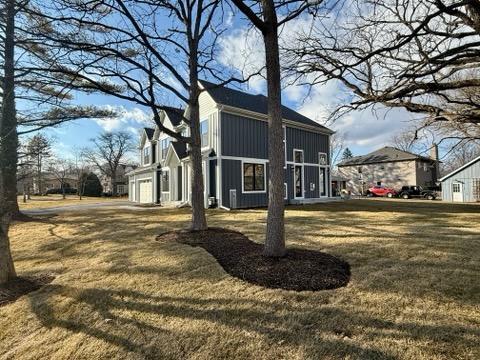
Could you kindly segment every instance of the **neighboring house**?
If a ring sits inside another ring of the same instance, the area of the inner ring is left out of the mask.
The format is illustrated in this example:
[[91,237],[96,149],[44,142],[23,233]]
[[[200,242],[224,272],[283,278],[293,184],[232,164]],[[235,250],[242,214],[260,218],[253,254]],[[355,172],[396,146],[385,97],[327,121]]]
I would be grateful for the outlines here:
[[[40,194],[38,180],[38,178],[35,173],[34,175],[21,179],[17,180],[17,191],[20,195],[25,189],[25,193]],[[41,181],[42,185],[43,193],[53,189],[61,189],[61,183],[52,173],[48,172],[44,172],[42,175],[42,179]],[[65,188],[75,188],[77,183],[77,176],[74,174],[68,174],[65,180]]]
[[[199,98],[201,124],[200,122],[205,191],[205,206],[216,206],[229,209],[266,206],[268,202],[268,147],[267,98],[262,95],[253,95],[226,87],[216,87],[212,84],[201,80],[200,85],[204,89]],[[330,175],[330,136],[333,132],[327,128],[288,108],[283,106],[285,153],[286,157],[285,170],[285,202],[292,203],[319,201],[331,196]],[[143,203],[189,203],[191,196],[191,168],[187,145],[173,140],[166,134],[157,129],[145,129],[140,142],[141,166],[128,174],[130,179],[130,200]],[[162,113],[161,122],[168,128],[188,135],[189,127],[182,120],[183,110],[171,108]]]
[[465,165],[450,173],[440,179],[442,186],[442,199],[446,201],[465,202],[480,202],[480,156],[479,156]]
[[362,156],[358,156],[343,161],[337,165],[339,173],[343,178],[347,178],[347,190],[353,194],[364,194],[369,187],[376,185],[383,185],[394,188],[400,188],[404,185],[412,185],[428,187],[436,186],[438,175],[438,149],[435,144],[432,149],[432,157],[426,157],[392,147],[388,146]]
[[[116,179],[114,185],[116,188],[117,195],[127,195],[129,190],[128,183],[129,178],[126,174],[134,171],[137,167],[137,165],[127,164],[119,164],[117,170]],[[103,174],[99,176],[101,184],[103,188],[103,192],[109,193],[113,193],[111,177]]]

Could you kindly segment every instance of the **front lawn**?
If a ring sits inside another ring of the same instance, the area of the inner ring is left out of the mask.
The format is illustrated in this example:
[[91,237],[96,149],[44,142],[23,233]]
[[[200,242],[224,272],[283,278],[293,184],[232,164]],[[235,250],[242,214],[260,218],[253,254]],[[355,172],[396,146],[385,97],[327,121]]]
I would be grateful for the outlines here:
[[[201,248],[167,241],[154,241],[157,235],[166,231],[183,228],[188,222],[188,210],[154,208],[140,213],[126,209],[100,209],[78,213],[66,213],[37,222],[17,223],[12,227],[12,246],[19,274],[53,273],[57,278],[40,290],[0,308],[0,358],[54,359],[146,359],[213,359],[476,359],[480,358],[478,343],[480,324],[480,206],[427,202],[353,200],[344,202],[287,208],[287,241],[289,245],[326,252],[348,261],[351,267],[351,280],[345,288],[318,292],[299,292],[261,288],[229,276],[210,254]],[[244,232],[250,239],[260,242],[265,228],[266,210],[224,211],[209,211],[209,224]]]
[[82,197],[81,201],[77,195],[66,195],[66,199],[63,199],[62,195],[54,194],[55,195],[37,196],[30,196],[32,198],[25,203],[23,201],[23,196],[18,196],[18,203],[21,210],[24,210],[38,208],[48,208],[65,206],[81,204],[85,204],[100,203],[118,201],[126,201],[129,199],[126,197],[114,197]]

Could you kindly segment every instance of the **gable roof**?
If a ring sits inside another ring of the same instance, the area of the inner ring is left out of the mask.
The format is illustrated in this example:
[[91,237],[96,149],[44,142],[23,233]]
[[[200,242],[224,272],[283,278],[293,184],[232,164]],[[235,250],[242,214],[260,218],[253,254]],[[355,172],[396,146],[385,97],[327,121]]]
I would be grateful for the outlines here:
[[187,157],[188,157],[188,153],[186,144],[184,142],[174,141],[170,143],[171,144],[180,160],[181,159],[183,159]]
[[170,120],[173,126],[175,127],[181,124],[183,117],[184,109],[172,107],[167,107],[163,109]]
[[[204,80],[199,80],[200,84],[205,88],[207,92],[213,99],[217,103],[254,112],[267,115],[268,113],[268,100],[266,96],[260,94],[254,95],[238,90],[215,84]],[[333,133],[333,131],[301,114],[287,107],[282,105],[282,115],[284,119],[301,124],[315,127],[328,133]]]
[[439,181],[443,181],[447,179],[465,169],[480,161],[480,156],[476,158],[462,166],[448,174],[443,177],[439,179]]
[[353,157],[353,158],[342,161],[336,166],[345,166],[360,165],[399,161],[418,160],[433,161],[433,159],[415,154],[410,152],[404,151],[390,146],[386,146],[382,148],[365,155]]
[[144,128],[145,133],[148,139],[151,140],[152,140],[152,139],[154,135],[155,129],[149,128]]

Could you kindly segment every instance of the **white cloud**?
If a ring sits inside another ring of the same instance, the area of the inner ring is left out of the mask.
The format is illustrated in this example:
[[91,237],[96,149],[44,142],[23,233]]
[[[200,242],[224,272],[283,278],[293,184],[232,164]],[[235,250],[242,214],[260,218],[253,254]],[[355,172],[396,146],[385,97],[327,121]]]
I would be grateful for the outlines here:
[[104,107],[108,110],[117,112],[118,116],[116,117],[100,119],[93,120],[105,131],[111,132],[125,128],[132,127],[147,126],[151,125],[152,117],[150,114],[139,108],[135,107],[136,108],[127,109],[122,106],[117,106],[107,105]]

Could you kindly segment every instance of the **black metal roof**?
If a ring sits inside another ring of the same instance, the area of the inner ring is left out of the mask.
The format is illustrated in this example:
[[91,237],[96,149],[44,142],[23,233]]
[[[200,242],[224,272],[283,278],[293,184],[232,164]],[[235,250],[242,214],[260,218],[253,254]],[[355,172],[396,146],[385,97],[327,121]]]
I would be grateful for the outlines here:
[[[268,114],[268,100],[266,96],[260,94],[258,95],[254,95],[238,90],[215,84],[204,80],[199,80],[202,85],[214,100],[216,102],[223,105],[230,106],[246,110],[263,114]],[[282,114],[283,118],[300,124],[312,126],[329,133],[333,133],[333,131],[301,114],[285,106],[282,106]]]
[[365,155],[353,157],[353,158],[342,161],[336,166],[345,166],[360,165],[380,163],[389,162],[401,161],[416,160],[418,159],[428,161],[433,161],[433,159],[416,154],[406,151],[401,150],[390,146],[387,146],[382,148]]
[[150,128],[144,128],[144,130],[146,134],[148,139],[151,140],[152,140],[155,130],[156,129]]
[[185,158],[189,156],[186,145],[184,142],[176,141],[174,141],[171,143],[175,151],[180,159],[184,159]]
[[167,107],[163,109],[169,118],[173,126],[177,126],[180,125],[180,124],[183,119],[184,109],[172,107]]

